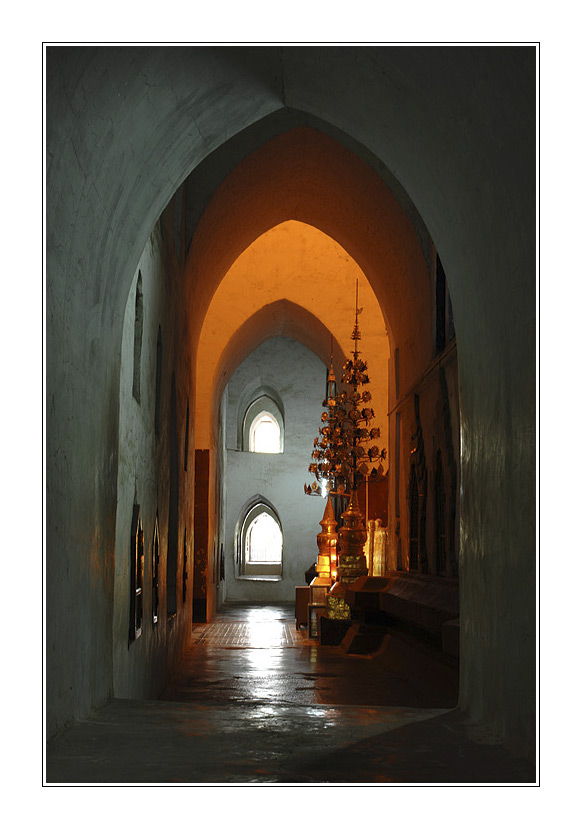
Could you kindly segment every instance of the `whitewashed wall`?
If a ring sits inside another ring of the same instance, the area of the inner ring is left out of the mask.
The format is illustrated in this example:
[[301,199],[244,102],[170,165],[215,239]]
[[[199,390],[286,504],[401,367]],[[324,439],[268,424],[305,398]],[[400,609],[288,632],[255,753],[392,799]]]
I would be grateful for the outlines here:
[[[314,354],[296,341],[283,337],[276,337],[267,341],[254,351],[234,372],[225,391],[223,401],[226,412],[226,424],[225,585],[226,601],[294,601],[296,585],[306,585],[304,573],[317,558],[316,538],[325,506],[324,499],[305,496],[304,483],[313,480],[307,470],[319,426],[326,381],[326,367]],[[284,540],[282,580],[278,581],[261,581],[241,579],[236,576],[234,558],[236,525],[244,506],[256,495],[262,495],[275,507],[281,520]],[[285,423],[284,453],[278,454],[250,453],[237,449],[237,421],[240,397],[248,395],[253,388],[261,389],[266,386],[276,389],[283,403]]]

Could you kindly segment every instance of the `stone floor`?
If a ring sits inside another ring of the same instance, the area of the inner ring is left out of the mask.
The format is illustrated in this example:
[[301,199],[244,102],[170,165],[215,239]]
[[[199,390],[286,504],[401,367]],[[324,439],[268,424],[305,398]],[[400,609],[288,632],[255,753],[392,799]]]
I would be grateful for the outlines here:
[[292,606],[259,606],[238,604],[225,607],[212,624],[194,626],[191,649],[159,701],[114,700],[56,737],[46,749],[46,784],[130,784],[266,784],[535,783],[535,767],[510,755],[487,730],[471,725],[455,708],[457,697],[457,668],[454,661],[406,632],[391,630],[384,652],[373,658],[347,655],[340,646],[320,646],[303,631],[296,631]]

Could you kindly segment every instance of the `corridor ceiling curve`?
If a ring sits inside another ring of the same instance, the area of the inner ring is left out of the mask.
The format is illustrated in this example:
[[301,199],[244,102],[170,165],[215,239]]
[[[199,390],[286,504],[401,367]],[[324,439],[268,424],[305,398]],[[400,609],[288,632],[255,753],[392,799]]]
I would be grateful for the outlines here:
[[297,341],[314,353],[327,367],[330,362],[330,356],[332,351],[334,367],[340,369],[347,357],[338,341],[321,320],[306,309],[287,299],[282,299],[266,305],[246,320],[231,338],[219,359],[215,377],[213,408],[217,411],[225,387],[236,368],[259,346],[268,339],[275,337],[287,337]]
[[[315,227],[336,241],[357,264],[368,280],[379,302],[390,341],[396,342],[405,337],[412,318],[420,329],[430,330],[431,316],[428,287],[429,274],[417,232],[400,203],[373,169],[354,153],[329,136],[309,127],[297,127],[271,139],[245,157],[222,182],[210,200],[198,223],[190,245],[186,266],[186,290],[192,316],[194,347],[214,293],[234,261],[259,237],[275,226],[292,219]],[[403,383],[413,376],[415,365],[428,361],[430,354],[415,353],[416,345],[412,344],[410,366],[402,366]]]
[[[209,447],[216,421],[218,400],[231,373],[241,360],[269,336],[284,334],[300,340],[328,364],[332,334],[337,343],[336,360],[341,360],[353,347],[351,336],[354,324],[356,284],[358,280],[358,306],[364,310],[359,318],[363,339],[359,345],[368,361],[373,400],[378,402],[377,418],[382,430],[386,430],[386,417],[382,402],[387,401],[389,344],[383,314],[368,281],[360,268],[339,244],[316,228],[301,222],[287,221],[262,234],[236,260],[226,273],[211,300],[198,343],[196,370],[196,447]],[[337,362],[334,368],[340,377],[342,365]],[[237,362],[234,345],[239,352]]]

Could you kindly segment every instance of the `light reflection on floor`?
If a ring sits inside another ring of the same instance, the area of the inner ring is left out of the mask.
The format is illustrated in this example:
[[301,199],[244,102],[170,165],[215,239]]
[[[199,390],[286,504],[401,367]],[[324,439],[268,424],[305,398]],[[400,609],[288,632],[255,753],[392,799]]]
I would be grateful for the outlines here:
[[529,781],[530,769],[524,770],[497,747],[469,739],[462,716],[445,710],[455,705],[456,680],[442,663],[408,640],[392,639],[392,648],[375,660],[352,660],[338,647],[319,647],[304,634],[296,631],[292,607],[236,608],[219,615],[213,624],[195,626],[191,648],[173,679],[157,701],[111,700],[97,715],[67,731],[51,746],[49,780],[58,782],[285,783],[349,783]]
[[[296,630],[293,604],[265,606],[234,603],[223,608],[211,623],[194,625],[192,644],[183,664],[163,693],[165,699],[199,701],[265,703],[328,707],[338,705],[372,706],[391,705],[438,708],[450,708],[456,704],[457,679],[455,670],[424,654],[414,644],[392,637],[391,648],[375,660],[354,659],[338,646],[322,646],[309,636],[307,630]],[[317,715],[319,723],[330,722]]]

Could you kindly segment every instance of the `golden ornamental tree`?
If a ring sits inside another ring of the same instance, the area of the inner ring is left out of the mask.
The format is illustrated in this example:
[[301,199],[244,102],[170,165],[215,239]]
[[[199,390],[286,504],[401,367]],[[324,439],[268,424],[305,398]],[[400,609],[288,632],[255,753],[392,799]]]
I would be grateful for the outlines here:
[[361,358],[358,349],[358,342],[361,338],[358,317],[362,311],[357,305],[354,328],[351,337],[355,344],[351,358],[344,363],[342,379],[343,389],[338,392],[332,361],[327,386],[327,395],[322,403],[326,408],[321,417],[322,425],[314,442],[313,459],[308,468],[316,480],[311,486],[305,485],[305,493],[321,495],[323,486],[333,495],[344,494],[357,490],[367,476],[374,481],[385,473],[383,463],[387,456],[386,450],[373,443],[380,438],[380,429],[373,425],[375,415],[371,405],[372,395],[365,387],[370,381],[367,371],[367,362]]

